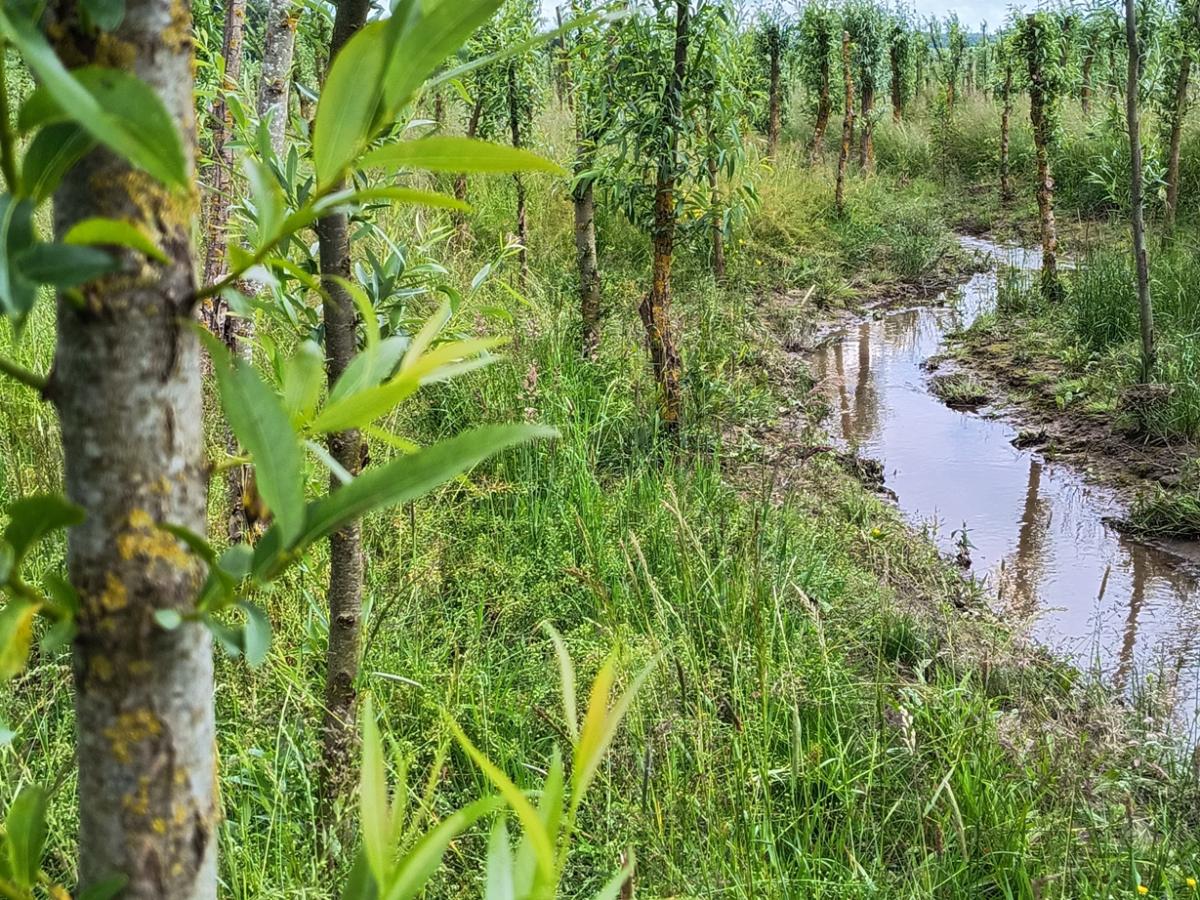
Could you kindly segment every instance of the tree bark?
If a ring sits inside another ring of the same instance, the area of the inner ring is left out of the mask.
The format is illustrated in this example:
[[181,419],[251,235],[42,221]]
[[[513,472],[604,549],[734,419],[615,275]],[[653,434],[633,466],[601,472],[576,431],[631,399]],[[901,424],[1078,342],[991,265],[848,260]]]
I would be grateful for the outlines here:
[[1037,180],[1036,194],[1039,211],[1039,218],[1043,257],[1042,266],[1042,291],[1047,300],[1056,301],[1062,299],[1063,289],[1057,273],[1057,234],[1054,210],[1054,185],[1049,154],[1052,140],[1052,124],[1049,118],[1049,106],[1053,101],[1047,94],[1046,80],[1039,61],[1030,58],[1029,64],[1031,113],[1031,122],[1034,134]]
[[1125,0],[1125,19],[1128,60],[1126,95],[1126,112],[1131,154],[1130,184],[1131,192],[1131,227],[1137,282],[1142,353],[1142,381],[1149,382],[1153,374],[1155,349],[1154,342],[1153,312],[1151,302],[1144,218],[1142,151],[1140,140],[1140,113],[1138,105],[1138,93],[1141,70],[1141,55],[1137,30],[1135,0]]
[[677,162],[678,124],[681,117],[690,27],[689,0],[676,0],[675,42],[673,68],[662,97],[660,126],[663,135],[657,168],[652,245],[652,284],[639,309],[646,333],[648,347],[659,392],[660,417],[669,435],[677,435],[681,422],[682,409],[680,360],[673,336],[671,318],[671,273],[676,222],[674,195]]
[[1191,63],[1190,55],[1185,49],[1182,54],[1171,115],[1167,171],[1166,178],[1166,228],[1171,231],[1176,224],[1180,185],[1180,162],[1183,125],[1187,110]]
[[[224,276],[226,268],[226,243],[233,187],[233,150],[230,139],[233,126],[232,113],[225,98],[226,93],[235,91],[239,87],[247,0],[226,0],[222,53],[225,67],[224,78],[213,106],[212,123],[213,162],[210,174],[206,251],[203,279],[206,285],[214,284]],[[205,304],[205,320],[211,331],[228,342],[225,301],[217,296]]]
[[[70,578],[82,601],[73,656],[78,761],[80,887],[83,891],[117,874],[129,879],[121,894],[129,900],[212,900],[216,895],[216,829],[218,818],[211,640],[203,626],[191,622],[167,632],[155,620],[157,610],[192,611],[204,573],[203,566],[160,526],[182,526],[203,535],[207,492],[199,345],[187,322],[193,312],[196,289],[191,228],[196,205],[194,193],[173,193],[107,150],[94,150],[68,172],[55,195],[54,228],[60,238],[78,221],[98,216],[134,221],[169,257],[161,264],[122,250],[125,271],[82,287],[83,304],[59,298],[56,359],[47,392],[60,417],[67,496],[86,511],[86,520],[69,533],[67,560]],[[96,41],[71,0],[54,0],[47,13],[48,32],[67,65],[122,65],[154,89],[180,128],[191,169],[196,153],[192,87],[192,48],[187,7],[170,0],[127,0],[125,17],[107,44]],[[109,46],[122,47],[119,58],[103,52]]]
[[859,155],[860,165],[864,174],[871,174],[874,168],[875,156],[874,149],[872,115],[874,107],[874,89],[869,78],[864,77],[862,91],[860,140],[859,145]]
[[904,110],[903,95],[903,62],[899,47],[893,45],[890,49],[890,93],[893,123],[900,123],[903,119]]
[[[330,535],[330,571],[328,588],[329,632],[327,652],[321,778],[321,801],[325,823],[334,838],[345,838],[339,809],[350,794],[356,779],[356,733],[355,714],[360,647],[363,577],[361,526],[357,521]],[[324,293],[323,308],[328,386],[331,390],[357,352],[357,310],[349,293],[338,280],[351,278],[349,221],[346,213],[333,213],[317,222],[320,265]],[[364,25],[371,0],[341,0],[337,9],[328,56],[331,64],[347,41]],[[329,435],[329,454],[352,476],[361,469],[361,436],[356,429]],[[331,474],[330,491],[339,488],[338,479]]]
[[781,131],[782,106],[781,63],[781,39],[778,26],[771,24],[768,36],[769,72],[769,105],[768,144],[767,155],[771,160],[777,157]]
[[719,179],[719,167],[716,158],[710,155],[707,161],[707,169],[711,200],[710,204],[712,256],[713,276],[718,281],[723,281],[726,276],[726,260],[724,244],[724,216]]
[[291,75],[296,31],[300,15],[294,4],[295,0],[271,0],[265,26],[262,68],[257,100],[257,111],[260,121],[268,120],[272,148],[277,155],[282,153],[288,123]]
[[1001,122],[1000,151],[1000,187],[1001,199],[1003,203],[1009,203],[1013,198],[1010,165],[1010,143],[1011,119],[1013,108],[1013,70],[1011,62],[1006,62],[1003,89],[1004,95]]
[[809,150],[810,162],[815,163],[824,157],[824,141],[832,111],[831,90],[831,72],[827,57],[821,60],[821,82],[813,134],[811,140]]
[[842,63],[845,99],[842,133],[838,163],[835,196],[835,207],[837,215],[841,218],[845,213],[845,186],[854,126],[854,86],[851,65],[851,45],[849,32],[844,31],[842,38]]
[[1095,60],[1095,51],[1090,47],[1085,50],[1081,68],[1081,86],[1080,99],[1082,115],[1086,118],[1090,118],[1091,112],[1092,82],[1092,76]]
[[[525,184],[522,174],[518,172],[513,175],[515,194],[517,238],[519,243],[518,257],[520,273],[520,285],[522,290],[526,289],[529,281],[528,248],[528,233]],[[507,91],[509,122],[512,146],[519,149],[523,146],[519,104],[517,89],[515,64],[509,63],[507,74]]]

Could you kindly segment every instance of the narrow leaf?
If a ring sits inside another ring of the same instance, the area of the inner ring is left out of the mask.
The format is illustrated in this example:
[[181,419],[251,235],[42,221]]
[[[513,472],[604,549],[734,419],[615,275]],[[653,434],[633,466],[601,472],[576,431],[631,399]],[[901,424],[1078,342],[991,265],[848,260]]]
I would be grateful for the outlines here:
[[129,221],[97,217],[77,222],[62,239],[65,244],[86,245],[105,245],[126,247],[137,251],[154,260],[165,264],[169,261],[166,255],[140,227]]
[[568,174],[559,165],[527,150],[462,137],[436,136],[388,144],[366,154],[361,161],[361,168],[417,169],[438,172],[507,173],[538,171],[559,175]]

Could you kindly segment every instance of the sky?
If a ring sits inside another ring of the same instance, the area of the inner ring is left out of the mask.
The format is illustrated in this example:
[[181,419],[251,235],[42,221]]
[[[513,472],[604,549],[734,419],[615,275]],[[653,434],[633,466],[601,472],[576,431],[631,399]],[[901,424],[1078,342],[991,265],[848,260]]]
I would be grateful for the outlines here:
[[954,10],[969,32],[977,32],[981,23],[987,21],[990,31],[995,31],[1008,17],[1010,10],[1014,5],[1023,6],[1027,4],[1013,4],[1004,0],[954,0],[948,3],[943,0],[910,0],[907,4],[922,18],[932,16],[943,17]]

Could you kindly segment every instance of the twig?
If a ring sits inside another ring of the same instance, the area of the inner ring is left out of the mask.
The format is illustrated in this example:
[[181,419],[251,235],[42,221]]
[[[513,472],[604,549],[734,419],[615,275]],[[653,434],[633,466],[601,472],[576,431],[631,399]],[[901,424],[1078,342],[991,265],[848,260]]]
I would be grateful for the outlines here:
[[47,390],[48,382],[46,378],[0,355],[0,372],[36,391],[44,396]]

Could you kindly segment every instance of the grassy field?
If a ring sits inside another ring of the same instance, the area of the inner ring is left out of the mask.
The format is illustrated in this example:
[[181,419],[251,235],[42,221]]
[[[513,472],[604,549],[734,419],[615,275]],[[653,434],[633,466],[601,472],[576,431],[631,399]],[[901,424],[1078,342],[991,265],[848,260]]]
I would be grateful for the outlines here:
[[[804,367],[782,347],[829,313],[916,283],[939,281],[952,261],[945,188],[895,164],[880,134],[882,175],[854,183],[845,220],[832,214],[832,172],[808,168],[796,143],[762,183],[762,204],[733,242],[729,280],[714,284],[698,241],[682,251],[675,284],[688,409],[679,452],[663,441],[650,414],[655,400],[635,315],[649,258],[646,239],[621,221],[602,216],[599,227],[607,316],[597,361],[579,360],[567,199],[561,186],[535,180],[531,189],[532,283],[519,304],[495,284],[460,312],[460,328],[508,333],[513,340],[496,366],[425,394],[395,427],[422,443],[478,422],[530,419],[556,426],[560,440],[512,451],[436,495],[366,524],[368,614],[363,672],[389,735],[418,773],[434,765],[432,818],[487,790],[475,767],[451,744],[439,711],[445,708],[520,785],[538,781],[562,729],[552,648],[538,624],[549,621],[563,633],[585,680],[615,646],[625,674],[660,656],[583,812],[567,881],[579,897],[596,890],[627,850],[637,857],[637,893],[647,897],[1189,897],[1199,873],[1196,772],[1161,724],[1124,710],[1063,664],[1012,640],[961,576],[828,455],[798,452],[824,441]],[[319,754],[325,564],[319,554],[265,599],[276,631],[269,661],[256,672],[228,659],[219,665],[217,699],[224,813],[221,835],[223,897],[325,897],[330,879],[315,843],[315,762]],[[15,742],[0,752],[0,798],[26,777],[56,785],[51,824],[57,866],[71,865],[72,813],[70,667],[67,657],[49,654],[0,694]],[[0,500],[54,487],[57,436],[51,412],[0,383]],[[510,182],[474,183],[475,248],[455,257],[456,274],[464,281],[500,246],[509,227]],[[454,844],[434,896],[477,895],[487,839],[480,828]],[[17,344],[5,333],[3,350],[32,365],[50,363],[53,324],[43,315]],[[542,129],[546,150],[562,143],[560,121]],[[218,534],[225,517],[217,502],[211,523]]]

